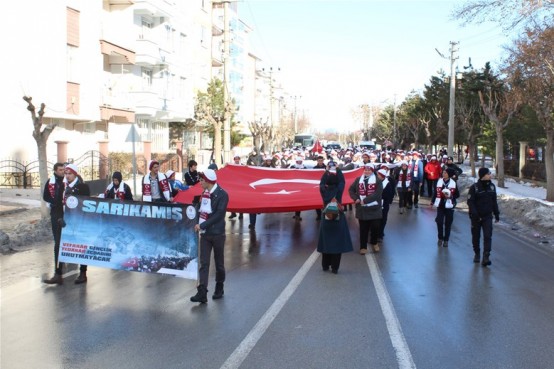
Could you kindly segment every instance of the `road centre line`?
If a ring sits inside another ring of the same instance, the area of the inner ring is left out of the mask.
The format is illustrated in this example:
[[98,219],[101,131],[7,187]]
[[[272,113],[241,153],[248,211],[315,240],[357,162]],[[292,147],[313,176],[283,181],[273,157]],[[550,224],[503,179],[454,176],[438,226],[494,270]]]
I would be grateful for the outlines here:
[[314,251],[291,280],[285,288],[248,334],[234,351],[228,358],[221,367],[221,369],[232,369],[239,368],[242,363],[246,358],[273,321],[298,287],[308,272],[319,256],[317,250]]
[[376,292],[385,320],[393,348],[395,352],[399,369],[415,369],[416,367],[407,343],[404,336],[398,319],[391,301],[390,296],[387,290],[376,260],[374,254],[367,254],[366,259],[372,278]]

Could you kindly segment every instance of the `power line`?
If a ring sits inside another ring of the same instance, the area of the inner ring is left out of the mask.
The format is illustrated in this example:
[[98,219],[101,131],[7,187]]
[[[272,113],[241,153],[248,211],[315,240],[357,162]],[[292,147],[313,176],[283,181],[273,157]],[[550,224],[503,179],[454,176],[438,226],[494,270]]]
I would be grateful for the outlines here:
[[261,43],[263,49],[267,56],[269,60],[269,64],[273,64],[273,59],[268,51],[264,40],[258,26],[253,12],[250,5],[250,1],[245,1],[248,7],[255,30],[255,33],[258,37]]

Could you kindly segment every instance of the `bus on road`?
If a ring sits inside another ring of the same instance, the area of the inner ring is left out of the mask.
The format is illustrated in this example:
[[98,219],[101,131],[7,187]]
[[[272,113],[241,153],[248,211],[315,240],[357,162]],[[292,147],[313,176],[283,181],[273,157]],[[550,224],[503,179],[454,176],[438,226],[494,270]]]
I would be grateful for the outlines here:
[[310,147],[314,145],[316,141],[316,136],[311,134],[298,134],[294,136],[294,140],[293,145],[295,147]]

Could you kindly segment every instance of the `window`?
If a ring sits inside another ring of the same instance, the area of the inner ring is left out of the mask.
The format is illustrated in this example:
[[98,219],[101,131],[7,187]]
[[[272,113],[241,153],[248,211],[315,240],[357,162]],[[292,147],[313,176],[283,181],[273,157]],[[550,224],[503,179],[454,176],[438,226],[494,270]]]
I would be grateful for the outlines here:
[[146,17],[141,17],[141,31],[139,37],[139,39],[149,39],[152,31],[153,25],[153,21],[150,19]]
[[144,68],[141,68],[142,73],[143,87],[145,89],[150,89],[152,85],[152,71],[153,70],[142,67]]
[[67,82],[77,82],[80,80],[78,71],[79,61],[79,48],[67,44],[66,50],[67,70]]

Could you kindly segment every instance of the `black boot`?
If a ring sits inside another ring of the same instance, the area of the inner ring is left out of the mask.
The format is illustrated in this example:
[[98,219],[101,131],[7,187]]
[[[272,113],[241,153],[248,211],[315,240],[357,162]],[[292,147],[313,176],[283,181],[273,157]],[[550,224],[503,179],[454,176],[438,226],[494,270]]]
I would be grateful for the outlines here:
[[44,279],[42,282],[46,284],[56,284],[60,285],[63,284],[63,278],[61,274],[54,274],[54,275],[52,278],[48,279]]
[[87,282],[87,278],[86,271],[81,271],[79,275],[74,281],[75,284],[82,284]]
[[479,263],[481,261],[480,256],[480,249],[474,249],[474,255],[473,262],[475,263]]
[[483,259],[481,263],[483,267],[490,266],[492,263],[489,258],[490,254],[491,253],[484,253],[483,255]]
[[223,297],[224,293],[224,283],[222,282],[217,282],[216,285],[215,291],[212,297],[213,300],[220,299]]
[[207,303],[207,293],[208,291],[204,285],[199,285],[197,288],[197,293],[196,295],[191,297],[189,301],[193,302]]

